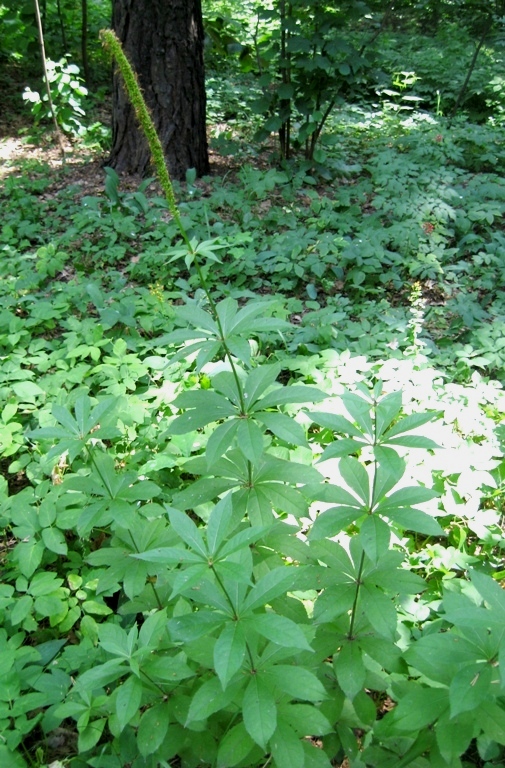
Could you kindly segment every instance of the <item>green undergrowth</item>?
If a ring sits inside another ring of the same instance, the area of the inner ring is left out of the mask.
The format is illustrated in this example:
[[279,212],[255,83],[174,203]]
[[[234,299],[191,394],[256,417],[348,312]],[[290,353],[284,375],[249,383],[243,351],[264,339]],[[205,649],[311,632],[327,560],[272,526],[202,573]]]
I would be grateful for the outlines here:
[[125,192],[111,170],[105,175],[105,196],[81,197],[77,186],[53,195],[44,166],[19,168],[3,181],[0,280],[0,524],[3,531],[0,595],[0,757],[6,766],[47,765],[56,759],[55,739],[65,733],[64,764],[102,768],[176,766],[326,768],[348,759],[352,768],[453,768],[503,765],[505,737],[503,514],[504,453],[502,216],[505,204],[503,133],[494,126],[448,125],[430,116],[353,110],[339,117],[324,166],[263,171],[248,165],[224,178],[195,181],[191,173],[180,192],[180,227],[161,198],[148,195],[149,183]]

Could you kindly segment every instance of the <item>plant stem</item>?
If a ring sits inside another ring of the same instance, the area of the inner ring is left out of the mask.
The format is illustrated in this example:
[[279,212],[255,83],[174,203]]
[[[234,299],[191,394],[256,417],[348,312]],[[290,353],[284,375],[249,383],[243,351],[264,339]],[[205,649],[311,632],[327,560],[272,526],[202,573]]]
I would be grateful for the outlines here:
[[[351,615],[349,631],[347,636],[349,640],[353,640],[353,634],[357,613],[357,608],[360,590],[362,583],[362,576],[365,560],[365,552],[362,551],[356,579],[356,586]],[[374,453],[373,468],[373,476],[370,494],[370,504],[367,512],[369,515],[373,514],[373,501],[375,493],[377,474],[377,460]],[[373,420],[374,434],[373,447],[377,445],[376,402],[374,397],[373,406]]]
[[[235,607],[227,591],[221,578],[217,572],[214,566],[211,566],[211,569],[231,608],[233,612],[233,616],[234,620],[238,620],[239,618],[236,614]],[[254,659],[249,645],[246,639],[245,644],[251,667],[251,671],[255,669]]]
[[55,133],[59,146],[62,159],[65,160],[65,151],[59,126],[57,120],[52,98],[47,68],[43,28],[42,23],[39,4],[38,0],[34,0],[35,12],[37,24],[43,71],[49,108],[53,121]]

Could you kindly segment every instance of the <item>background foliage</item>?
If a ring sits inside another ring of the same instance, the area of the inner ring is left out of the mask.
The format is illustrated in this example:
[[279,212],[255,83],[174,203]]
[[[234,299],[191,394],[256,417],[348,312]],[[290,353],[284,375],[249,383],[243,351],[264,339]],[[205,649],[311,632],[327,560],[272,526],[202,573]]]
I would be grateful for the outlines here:
[[[0,283],[0,510],[2,575],[0,589],[0,758],[8,766],[263,766],[320,768],[348,761],[353,768],[502,766],[505,758],[503,536],[505,445],[503,260],[504,164],[500,4],[469,2],[371,4],[343,3],[338,10],[304,4],[238,5],[231,1],[206,4],[209,131],[224,172],[198,181],[191,169],[177,191],[181,222],[171,217],[154,179],[127,185],[106,167],[100,192],[88,191],[70,163],[57,171],[30,159],[5,164],[0,197],[2,205]],[[103,2],[88,3],[88,73],[81,53],[81,10],[63,0],[45,5],[46,39],[62,91],[61,121],[71,120],[76,162],[88,163],[106,139],[96,116],[106,72],[95,36],[110,11]],[[2,3],[2,64],[21,106],[23,87],[38,88],[31,5]],[[465,92],[461,91],[480,40],[484,40]],[[46,143],[43,118],[28,134]],[[65,90],[79,97],[69,117]],[[8,109],[19,110],[7,92]]]

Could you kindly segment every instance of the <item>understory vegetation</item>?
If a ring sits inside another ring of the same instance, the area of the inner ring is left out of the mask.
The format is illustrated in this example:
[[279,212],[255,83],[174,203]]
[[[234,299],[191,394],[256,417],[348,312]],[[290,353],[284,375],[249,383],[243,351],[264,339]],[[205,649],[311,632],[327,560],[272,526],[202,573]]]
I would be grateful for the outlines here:
[[[267,63],[271,41],[241,19],[227,18],[234,3],[214,3],[208,15],[208,109],[211,144],[219,172],[199,180],[190,168],[185,182],[168,189],[155,179],[121,180],[111,167],[99,168],[100,189],[89,191],[84,169],[104,156],[107,131],[97,120],[80,79],[66,59],[53,70],[61,92],[70,89],[80,110],[63,113],[74,142],[66,162],[55,166],[26,154],[4,162],[0,189],[0,530],[0,764],[9,768],[32,766],[274,768],[498,768],[505,765],[505,142],[499,36],[482,53],[464,103],[458,103],[475,32],[453,19],[437,33],[386,26],[368,69],[338,67],[347,81],[311,147],[322,118],[294,101],[287,135],[269,84],[254,71],[253,43]],[[48,149],[43,118],[23,131]]]

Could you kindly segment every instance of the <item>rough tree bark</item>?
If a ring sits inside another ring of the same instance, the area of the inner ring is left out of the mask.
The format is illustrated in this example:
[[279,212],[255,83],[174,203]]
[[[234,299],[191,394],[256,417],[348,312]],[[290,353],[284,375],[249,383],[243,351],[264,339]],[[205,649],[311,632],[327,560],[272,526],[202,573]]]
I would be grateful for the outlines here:
[[[205,91],[203,53],[203,30],[201,0],[113,0],[113,27],[138,75],[147,103],[151,110],[173,178],[184,179],[187,168],[195,168],[199,176],[207,173],[209,169],[205,114]],[[145,174],[149,169],[150,157],[146,141],[138,129],[133,111],[118,77],[114,74],[113,105],[112,147],[109,163],[119,173]]]

